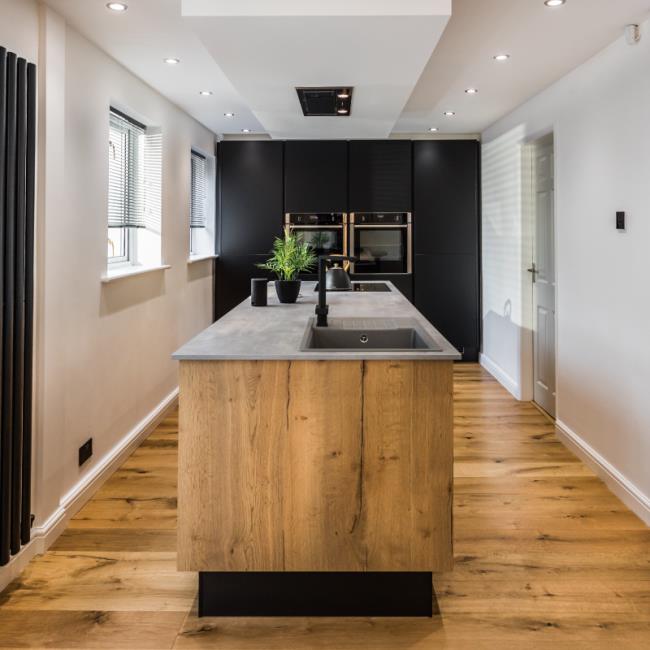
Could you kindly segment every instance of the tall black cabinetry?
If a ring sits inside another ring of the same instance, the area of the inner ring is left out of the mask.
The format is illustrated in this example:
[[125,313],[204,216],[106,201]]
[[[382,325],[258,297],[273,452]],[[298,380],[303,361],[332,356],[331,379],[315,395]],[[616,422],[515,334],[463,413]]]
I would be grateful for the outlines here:
[[360,141],[350,141],[349,149],[350,171],[350,199],[349,206],[351,212],[410,212],[412,208],[412,141],[402,140]]
[[283,143],[272,141],[223,141],[218,147],[219,171],[220,238],[220,256],[217,268],[216,291],[216,317],[220,317],[250,295],[250,278],[262,277],[266,274],[255,267],[256,263],[266,260],[274,238],[282,233],[283,195]]
[[344,141],[288,141],[285,145],[284,177],[285,191],[284,209],[288,213],[308,213],[347,212],[348,202],[348,143]]
[[480,343],[480,230],[479,191],[479,145],[477,141],[466,140],[462,141],[414,141],[414,283],[415,305],[463,355],[464,360],[477,360]]
[[[412,212],[412,142],[407,140],[359,140],[349,142],[349,212]],[[356,275],[354,280],[375,280],[386,279],[392,281],[409,300],[413,301],[413,279],[411,275],[378,276],[364,275]]]
[[274,237],[281,234],[283,212],[412,212],[414,233],[414,276],[394,276],[401,290],[414,301],[417,308],[462,352],[465,360],[477,360],[480,341],[480,265],[479,144],[475,141],[393,141],[316,142],[226,141],[219,144],[220,255],[216,284],[217,317],[221,316],[250,294],[250,277],[266,275],[254,265],[266,259]]

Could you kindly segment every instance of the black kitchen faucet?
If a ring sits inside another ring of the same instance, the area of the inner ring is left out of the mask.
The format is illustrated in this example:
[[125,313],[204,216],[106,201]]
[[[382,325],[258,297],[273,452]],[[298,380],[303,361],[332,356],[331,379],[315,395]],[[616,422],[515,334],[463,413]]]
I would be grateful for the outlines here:
[[341,255],[321,255],[318,259],[318,303],[315,309],[317,320],[316,326],[321,327],[328,327],[328,322],[327,317],[329,309],[326,300],[326,262],[341,262],[348,261],[357,263],[358,259],[354,257]]

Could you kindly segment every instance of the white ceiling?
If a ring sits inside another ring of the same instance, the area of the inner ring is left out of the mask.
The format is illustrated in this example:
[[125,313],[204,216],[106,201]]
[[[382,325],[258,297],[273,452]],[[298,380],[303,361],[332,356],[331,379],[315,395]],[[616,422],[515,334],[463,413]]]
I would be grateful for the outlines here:
[[[384,137],[390,133],[421,133],[436,125],[442,133],[477,133],[621,36],[624,25],[647,18],[650,0],[568,0],[562,8],[548,9],[541,0],[453,0],[452,17],[442,34],[450,0],[222,0],[184,0],[186,17],[181,16],[183,0],[125,0],[130,8],[123,15],[107,11],[106,0],[44,0],[73,26],[115,59],[216,133],[239,135],[244,128],[278,137]],[[355,90],[352,118],[304,118],[293,88],[298,85],[323,85],[354,84]],[[497,64],[492,57],[499,52],[511,53],[511,60]],[[182,63],[173,67],[162,62],[164,57],[179,57]],[[480,93],[469,97],[463,90],[476,86]],[[446,109],[457,112],[452,119],[441,115]],[[212,90],[212,97],[199,96],[200,90]],[[226,112],[236,112],[234,120],[223,117]]]
[[[130,8],[123,15],[106,10],[107,0],[45,0],[46,4],[58,11],[70,24],[124,66],[217,134],[240,133],[244,127],[261,134],[264,130],[197,36],[181,19],[181,0],[125,0]],[[179,65],[171,66],[162,62],[165,57],[176,57],[182,60]],[[203,90],[213,91],[213,96],[205,97],[198,94]],[[235,119],[224,118],[226,112],[235,112]]]
[[[568,0],[563,7],[547,8],[542,0],[454,0],[451,20],[395,128],[395,133],[426,131],[430,126],[439,127],[441,132],[481,132],[501,117],[566,74],[622,35],[625,24],[641,21],[648,16],[650,0]],[[497,63],[492,57],[499,53],[509,53],[511,57],[507,62]],[[469,87],[479,88],[479,94],[470,96],[464,92]],[[446,111],[454,111],[457,115],[449,119],[442,114]]]
[[183,16],[244,16],[248,17],[267,16],[393,16],[397,15],[408,16],[449,15],[452,0],[238,0],[234,2],[230,0],[181,0]]
[[[278,139],[327,137],[340,139],[355,138],[385,138],[390,135],[449,19],[450,2],[429,1],[426,13],[415,14],[409,5],[423,3],[400,0],[394,1],[392,15],[359,15],[349,0],[339,15],[332,15],[332,2],[327,2],[329,15],[313,16],[315,1],[304,2],[308,15],[300,15],[301,9],[294,9],[298,15],[250,16],[221,16],[215,6],[225,3],[200,0],[183,0],[184,15],[188,7],[194,14],[184,20],[201,38],[207,49],[271,136]],[[295,86],[350,86],[354,88],[351,115],[344,117],[304,117],[296,93]],[[196,16],[196,4],[211,5]],[[240,0],[240,9],[259,2]],[[273,2],[276,12],[285,3]],[[232,3],[226,3],[228,13],[232,12]],[[410,15],[400,15],[403,10],[411,11]]]

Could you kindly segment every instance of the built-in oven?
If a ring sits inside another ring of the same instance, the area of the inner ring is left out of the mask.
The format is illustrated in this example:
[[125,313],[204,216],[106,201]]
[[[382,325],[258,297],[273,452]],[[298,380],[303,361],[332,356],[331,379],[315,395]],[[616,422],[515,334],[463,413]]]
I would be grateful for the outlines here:
[[356,261],[351,265],[350,272],[358,274],[380,274],[384,275],[412,273],[412,219],[410,213],[380,213],[351,213],[350,218],[350,228],[349,243],[350,255],[354,257]]
[[286,213],[285,218],[285,232],[300,234],[303,240],[311,245],[317,255],[347,255],[347,214],[343,213]]

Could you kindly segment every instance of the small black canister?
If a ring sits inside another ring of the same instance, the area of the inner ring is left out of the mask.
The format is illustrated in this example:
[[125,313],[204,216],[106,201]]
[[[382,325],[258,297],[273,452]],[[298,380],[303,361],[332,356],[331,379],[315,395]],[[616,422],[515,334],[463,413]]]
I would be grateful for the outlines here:
[[267,306],[268,280],[267,278],[253,278],[251,281],[251,302],[252,306],[260,307]]

